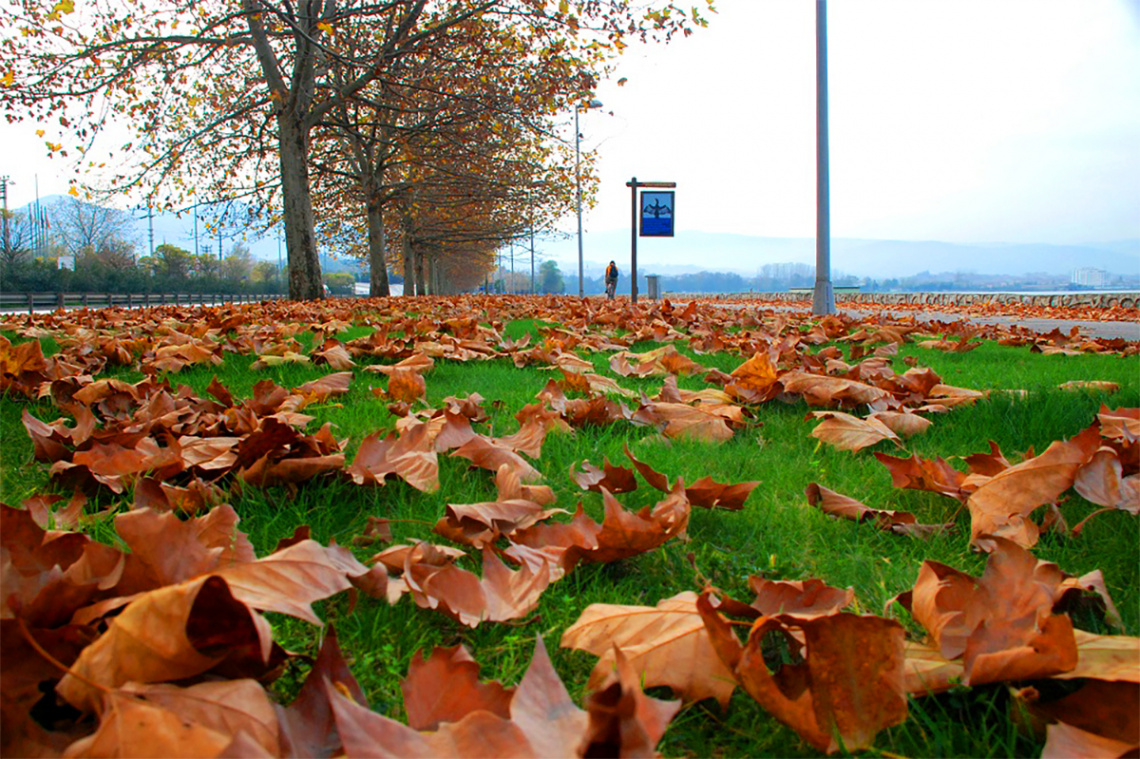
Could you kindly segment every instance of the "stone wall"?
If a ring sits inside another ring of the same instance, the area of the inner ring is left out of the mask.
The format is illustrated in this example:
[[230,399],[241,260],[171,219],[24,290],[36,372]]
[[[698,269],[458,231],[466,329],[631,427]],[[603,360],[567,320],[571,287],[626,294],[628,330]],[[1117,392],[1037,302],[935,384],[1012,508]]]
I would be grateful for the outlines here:
[[[1114,292],[1110,293],[1082,292],[1049,295],[1000,293],[859,293],[841,292],[835,294],[836,302],[853,307],[860,303],[942,305],[970,305],[992,303],[1019,303],[1027,305],[1057,307],[1075,307],[1088,306],[1108,308],[1117,307],[1131,308],[1140,306],[1140,292]],[[812,302],[812,292],[779,292],[775,293],[750,293],[728,294],[718,296],[672,293],[665,294],[671,299],[694,297],[733,299],[739,298],[797,302],[801,301]]]

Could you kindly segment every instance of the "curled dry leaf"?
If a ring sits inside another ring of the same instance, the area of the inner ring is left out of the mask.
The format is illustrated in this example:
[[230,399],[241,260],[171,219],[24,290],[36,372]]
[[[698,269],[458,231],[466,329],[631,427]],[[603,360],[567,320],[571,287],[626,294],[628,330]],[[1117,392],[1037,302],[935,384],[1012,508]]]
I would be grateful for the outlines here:
[[[1092,756],[1103,755],[1099,749],[1106,742],[1112,741],[1133,750],[1140,748],[1140,686],[1133,683],[1089,680],[1079,689],[1060,698],[1044,700],[1035,687],[1025,688],[1015,694],[1032,716],[1049,722],[1062,724],[1088,735],[1079,737],[1087,744],[1079,756]],[[1055,733],[1049,733],[1047,744],[1056,739]],[[1124,752],[1111,755],[1122,756]],[[1070,741],[1078,736],[1069,736]]]
[[[741,644],[728,622],[715,607],[708,591],[698,599],[698,607],[720,659],[732,670],[743,688],[768,711],[818,749],[830,752],[868,748],[879,731],[906,719],[907,705],[904,687],[904,631],[898,623],[879,617],[840,613],[808,617],[782,615],[761,617],[752,627],[746,643]],[[803,649],[801,663],[784,665],[776,674],[770,672],[762,654],[769,633],[781,639],[794,650]]]
[[633,414],[631,420],[636,424],[658,427],[666,437],[687,439],[705,442],[723,442],[732,438],[733,432],[725,417],[713,411],[713,404],[708,405],[690,406],[682,403],[648,402],[642,404],[638,411]]
[[1078,658],[1072,623],[1066,615],[1054,614],[1053,609],[1064,576],[1055,564],[1040,562],[1028,551],[1010,540],[987,536],[982,543],[990,552],[983,577],[975,578],[936,562],[924,562],[911,595],[900,598],[930,634],[945,659],[963,658],[964,682],[971,685],[1051,676],[1074,669]]
[[532,482],[541,479],[542,474],[509,447],[497,441],[481,435],[477,435],[466,443],[452,452],[450,456],[468,459],[473,466],[496,472],[503,466],[507,466],[517,472],[520,479]]
[[619,656],[619,670],[614,679],[588,699],[586,712],[576,706],[552,667],[540,638],[526,674],[510,698],[508,718],[483,708],[469,711],[456,722],[441,722],[436,730],[421,732],[371,711],[332,688],[328,690],[337,728],[348,756],[436,757],[445,756],[513,756],[517,757],[644,756],[652,755],[670,720],[680,706],[679,702],[662,702],[643,695],[635,671]]
[[909,437],[923,433],[932,425],[930,420],[917,414],[907,411],[900,412],[886,411],[878,411],[867,416],[882,423],[900,436]]
[[1078,494],[1090,502],[1109,509],[1120,509],[1135,514],[1140,514],[1140,477],[1132,475],[1127,478],[1122,477],[1123,468],[1116,451],[1109,447],[1100,447],[1089,461],[1080,467],[1076,474],[1073,485]]
[[558,513],[568,513],[561,509],[546,510],[539,503],[519,498],[472,504],[447,504],[445,516],[438,521],[433,529],[437,533],[455,542],[480,548],[493,544],[500,537],[531,526]]
[[749,400],[753,398],[765,400],[770,396],[770,392],[778,381],[778,372],[767,352],[757,351],[752,357],[732,371],[730,375],[732,379],[730,387],[738,388],[735,392],[739,395],[747,395]]
[[564,633],[561,642],[562,646],[586,651],[600,657],[589,680],[589,687],[598,688],[614,671],[617,652],[621,652],[637,673],[645,687],[667,686],[687,702],[715,697],[725,708],[736,685],[735,677],[722,663],[713,648],[696,605],[697,594],[687,591],[659,602],[655,607],[601,604],[591,604]]
[[811,436],[842,450],[857,451],[876,444],[884,440],[890,440],[898,444],[900,439],[896,434],[879,420],[871,418],[864,420],[842,412],[824,411],[810,413],[807,418],[818,418],[824,420],[811,431]]
[[926,537],[934,532],[949,530],[953,525],[927,525],[919,524],[916,518],[911,512],[873,509],[850,497],[836,492],[812,482],[804,492],[810,505],[816,506],[829,515],[858,522],[872,521],[880,529],[914,537]]
[[1062,722],[1048,726],[1046,742],[1042,752],[1042,759],[1068,759],[1072,757],[1107,758],[1115,759],[1134,756],[1140,748],[1140,741],[1123,741],[1096,734]]
[[511,542],[548,552],[567,572],[583,560],[602,563],[610,562],[644,553],[683,533],[689,522],[690,505],[685,495],[683,482],[679,479],[673,491],[664,499],[652,507],[646,507],[636,513],[628,511],[606,490],[602,490],[605,513],[604,521],[600,525],[584,513],[580,504],[577,511],[569,523],[561,524],[540,523],[511,535]]
[[789,372],[781,376],[780,380],[786,393],[794,395],[802,395],[809,406],[843,406],[850,407],[876,403],[887,399],[890,395],[886,390],[859,381],[823,375],[800,372]]
[[421,731],[437,729],[443,722],[457,722],[473,711],[484,710],[505,719],[510,719],[510,704],[515,689],[504,688],[499,682],[483,683],[478,678],[480,667],[465,647],[455,646],[448,648],[435,648],[426,660],[422,651],[417,652],[410,663],[407,676],[401,683],[408,726]]
[[536,570],[525,564],[519,570],[513,571],[507,568],[488,547],[483,550],[483,578],[479,577],[448,562],[436,563],[415,560],[414,551],[405,558],[404,579],[413,598],[419,607],[436,609],[468,627],[474,627],[485,621],[505,621],[520,618],[530,613],[537,605],[540,595],[553,580],[550,564],[543,564]]
[[399,477],[413,487],[424,492],[435,492],[439,489],[438,468],[438,457],[429,438],[429,425],[418,424],[398,436],[392,432],[382,440],[376,432],[364,438],[347,472],[357,484],[383,484],[384,479],[390,475]]
[[1056,499],[1073,485],[1078,470],[1087,463],[1099,447],[1100,434],[1094,425],[1067,441],[1056,441],[1043,453],[1001,471],[985,482],[968,498],[967,503],[971,516],[971,540],[975,543],[982,534],[1009,538],[1026,547],[1034,546],[1039,536],[1039,529],[1029,518],[1030,514],[1039,507]]
[[236,650],[249,649],[264,651],[270,636],[268,624],[235,599],[225,581],[218,577],[206,576],[142,594],[129,603],[96,641],[86,647],[56,688],[57,692],[75,707],[87,711],[94,711],[100,703],[100,687],[116,687],[128,682],[140,683],[174,681],[204,673],[219,664]]
[[609,462],[608,458],[604,458],[603,468],[599,469],[588,461],[581,462],[582,471],[578,473],[576,464],[571,467],[571,479],[583,489],[594,492],[600,492],[603,487],[612,493],[620,493],[631,492],[637,489],[637,483],[633,471],[624,467],[613,465]]
[[[71,744],[64,755],[68,757],[109,756],[213,757],[221,755],[233,739],[234,733],[227,731],[225,725],[210,725],[198,719],[204,712],[200,708],[191,720],[169,706],[144,700],[135,694],[112,691],[104,696],[101,702],[99,727],[94,733]],[[266,751],[262,755],[273,756]]]
[[917,454],[905,459],[892,456],[879,452],[873,454],[889,471],[892,478],[892,485],[897,488],[922,490],[937,493],[949,497],[964,500],[967,495],[962,491],[966,475],[956,470],[940,457],[932,460],[919,458]]
[[669,723],[683,705],[678,701],[665,701],[646,696],[643,692],[636,668],[628,661],[620,650],[615,652],[616,670],[587,701],[589,719],[584,738],[578,747],[580,756],[656,756],[656,746],[665,733]]

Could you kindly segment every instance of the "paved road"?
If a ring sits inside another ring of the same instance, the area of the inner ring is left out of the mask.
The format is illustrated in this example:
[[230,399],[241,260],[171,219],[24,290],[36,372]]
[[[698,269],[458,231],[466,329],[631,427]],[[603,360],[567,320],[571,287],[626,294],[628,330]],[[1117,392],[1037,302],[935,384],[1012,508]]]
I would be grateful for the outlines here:
[[[1120,338],[1134,342],[1140,342],[1140,322],[1114,321],[1094,321],[1036,318],[1009,316],[974,316],[951,312],[884,309],[862,309],[841,307],[838,311],[853,317],[864,317],[878,312],[900,318],[914,317],[918,322],[948,322],[961,321],[981,325],[1021,326],[1043,335],[1057,329],[1066,334],[1075,326],[1079,328],[1081,333],[1091,338],[1111,339]],[[764,309],[806,312],[811,307],[806,305],[801,306],[763,304]],[[717,303],[713,304],[725,308],[750,308],[748,303]],[[676,303],[680,308],[684,303]]]
[[[1129,341],[1140,341],[1140,322],[1066,320],[1062,319],[1028,318],[1009,316],[974,316],[934,311],[902,311],[886,310],[885,313],[901,317],[913,315],[917,320],[926,322],[935,321],[950,322],[962,320],[975,324],[986,325],[1022,326],[1035,332],[1045,334],[1057,329],[1066,334],[1076,325],[1081,333],[1090,337],[1106,339],[1122,338]],[[863,316],[876,312],[867,310],[851,309],[840,309],[845,313],[855,316]]]

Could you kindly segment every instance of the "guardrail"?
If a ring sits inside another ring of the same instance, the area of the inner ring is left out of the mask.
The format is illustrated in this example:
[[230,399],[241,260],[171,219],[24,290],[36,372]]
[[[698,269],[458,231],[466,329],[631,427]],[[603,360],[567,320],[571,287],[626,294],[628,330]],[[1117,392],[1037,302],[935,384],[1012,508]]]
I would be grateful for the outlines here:
[[249,303],[287,298],[282,294],[276,294],[138,293],[100,293],[31,292],[25,293],[0,293],[0,312],[7,313],[22,311],[33,314],[37,311],[73,308],[138,307],[172,304],[201,305],[224,303]]

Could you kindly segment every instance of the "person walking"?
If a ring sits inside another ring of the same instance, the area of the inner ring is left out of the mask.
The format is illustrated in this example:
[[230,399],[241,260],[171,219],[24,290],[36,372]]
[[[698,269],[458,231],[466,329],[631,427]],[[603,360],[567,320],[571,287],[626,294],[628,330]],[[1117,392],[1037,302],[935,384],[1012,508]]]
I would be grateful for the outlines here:
[[615,262],[611,260],[605,271],[605,290],[608,299],[614,300],[619,273]]

